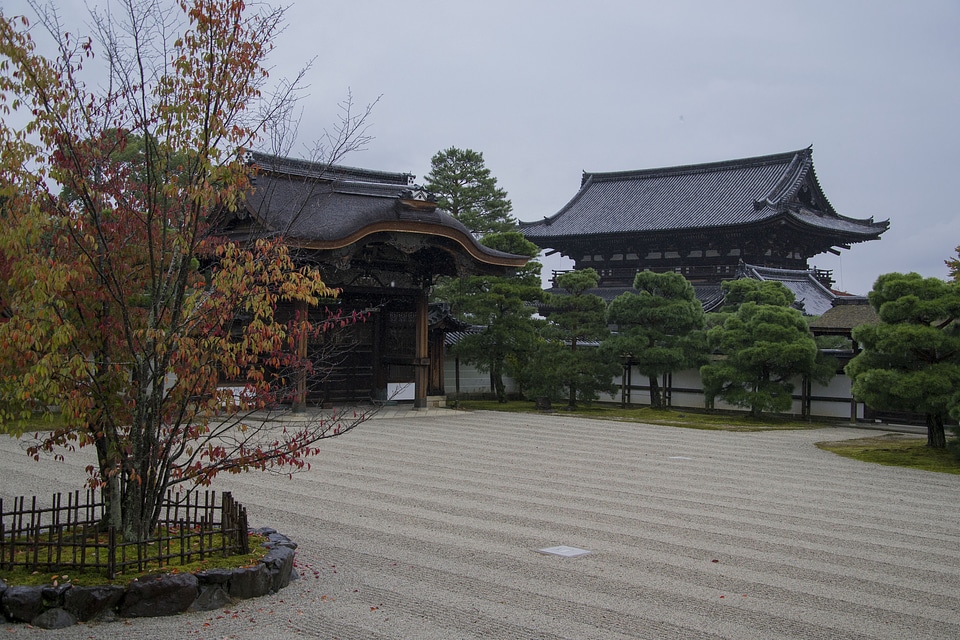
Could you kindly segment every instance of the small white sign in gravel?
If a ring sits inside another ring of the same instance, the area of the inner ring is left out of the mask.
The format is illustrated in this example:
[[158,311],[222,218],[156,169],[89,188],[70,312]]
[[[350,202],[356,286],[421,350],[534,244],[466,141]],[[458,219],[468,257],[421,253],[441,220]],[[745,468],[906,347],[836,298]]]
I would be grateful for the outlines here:
[[562,557],[573,558],[585,555],[591,552],[588,550],[567,546],[556,546],[537,550],[538,552],[544,554],[561,556]]

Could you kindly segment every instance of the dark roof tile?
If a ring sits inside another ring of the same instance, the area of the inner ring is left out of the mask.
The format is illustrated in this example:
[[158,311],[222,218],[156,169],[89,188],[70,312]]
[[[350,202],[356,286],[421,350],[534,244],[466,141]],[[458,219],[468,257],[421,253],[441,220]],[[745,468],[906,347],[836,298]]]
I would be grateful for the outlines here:
[[837,295],[821,283],[815,276],[815,272],[811,270],[796,270],[762,267],[753,265],[741,264],[739,276],[764,281],[779,281],[793,293],[798,304],[802,306],[803,314],[813,316],[819,316],[830,310]]
[[789,217],[797,224],[846,234],[853,241],[878,237],[888,226],[887,222],[878,223],[839,216],[822,192],[813,168],[811,147],[800,151],[722,162],[645,170],[601,173],[584,173],[580,191],[557,214],[541,221],[520,223],[523,233],[533,242],[546,241],[551,238],[687,230],[754,224],[778,217]]
[[437,237],[452,238],[476,257],[483,256],[481,261],[507,266],[520,266],[528,259],[491,249],[480,244],[463,224],[447,213],[437,208],[435,202],[419,200],[410,187],[413,175],[352,168],[252,153],[248,159],[258,169],[252,179],[252,191],[247,195],[244,209],[234,214],[239,218],[250,216],[270,232],[281,235],[293,243],[314,246],[353,242],[359,235],[374,229],[387,230],[402,229]]

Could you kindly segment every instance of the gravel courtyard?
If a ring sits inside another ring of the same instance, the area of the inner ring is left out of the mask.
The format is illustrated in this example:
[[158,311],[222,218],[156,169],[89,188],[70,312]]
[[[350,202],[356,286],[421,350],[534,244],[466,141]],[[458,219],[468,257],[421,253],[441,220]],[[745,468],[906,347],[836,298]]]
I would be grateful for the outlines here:
[[[231,638],[266,640],[283,638],[402,639],[502,638],[726,638],[740,640],[794,638],[960,638],[960,477],[859,463],[816,449],[815,441],[861,437],[864,432],[848,428],[754,433],[728,433],[590,420],[568,416],[433,411],[377,418],[326,444],[309,471],[290,477],[256,473],[217,479],[216,490],[230,490],[248,508],[252,526],[271,526],[298,542],[299,580],[277,595],[242,602],[226,610],[41,631],[20,625],[0,625],[0,638]],[[66,463],[28,460],[16,441],[0,436],[0,496],[46,495],[80,486],[89,455],[68,455]],[[576,559],[544,554],[537,550],[562,545],[590,551]]]

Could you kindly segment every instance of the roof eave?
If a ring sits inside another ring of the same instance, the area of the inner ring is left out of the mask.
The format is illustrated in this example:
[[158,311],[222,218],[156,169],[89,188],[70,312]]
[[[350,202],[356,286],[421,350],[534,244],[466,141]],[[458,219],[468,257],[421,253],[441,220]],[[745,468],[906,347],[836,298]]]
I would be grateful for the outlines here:
[[416,221],[405,221],[401,223],[391,222],[381,222],[366,226],[340,238],[325,240],[298,238],[287,238],[288,243],[301,249],[324,251],[336,251],[364,241],[378,234],[387,233],[414,234],[445,238],[453,241],[477,262],[492,266],[510,268],[520,268],[527,264],[529,258],[492,250],[480,244],[472,237],[453,228],[435,224]]

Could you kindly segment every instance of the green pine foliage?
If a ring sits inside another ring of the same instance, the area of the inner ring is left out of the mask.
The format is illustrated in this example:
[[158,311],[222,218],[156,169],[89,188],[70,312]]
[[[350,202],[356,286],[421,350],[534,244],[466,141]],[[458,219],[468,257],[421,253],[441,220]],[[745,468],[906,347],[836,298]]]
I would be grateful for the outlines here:
[[925,414],[928,431],[928,447],[945,448],[944,420],[951,414],[960,419],[960,325],[956,322],[960,314],[960,284],[932,278],[924,278],[918,274],[889,273],[879,276],[869,296],[870,303],[877,311],[881,321],[878,325],[864,325],[855,329],[853,338],[861,344],[863,351],[848,364],[845,370],[852,380],[854,396],[877,409],[908,411]]
[[[539,321],[532,316],[536,310],[534,303],[543,297],[540,276],[541,264],[532,260],[514,274],[506,277],[476,276],[450,281],[444,290],[452,303],[455,313],[466,321],[484,328],[478,333],[466,336],[451,350],[464,361],[476,365],[479,370],[488,372],[499,403],[507,402],[504,376],[519,377],[521,367],[529,360],[537,346]],[[486,235],[482,241],[489,248],[534,258],[540,250],[516,231]]]
[[758,417],[765,412],[783,412],[791,409],[794,386],[791,380],[802,375],[825,383],[833,376],[833,366],[820,360],[816,343],[801,313],[789,306],[795,298],[791,292],[779,282],[762,282],[745,279],[723,283],[724,290],[731,295],[734,312],[725,314],[723,321],[708,331],[708,343],[716,355],[713,362],[700,368],[705,395],[710,404],[716,396],[733,405],[750,409],[751,415]]
[[649,378],[651,406],[655,408],[665,408],[665,399],[660,389],[658,378],[663,374],[703,364],[706,356],[705,335],[702,331],[705,317],[701,303],[697,300],[693,286],[680,274],[645,271],[635,275],[634,286],[638,293],[625,292],[611,302],[607,311],[608,322],[616,327],[617,333],[604,341],[601,350],[609,361],[619,361],[625,358],[643,374]]
[[722,283],[724,298],[723,313],[735,313],[743,303],[751,302],[761,305],[770,305],[784,307],[792,305],[795,300],[794,294],[780,282],[774,281],[760,281],[747,278]]
[[439,206],[465,225],[475,235],[484,236],[490,233],[505,232],[516,229],[516,220],[512,215],[512,205],[505,190],[497,186],[497,181],[485,164],[482,153],[473,150],[451,147],[435,154],[431,160],[431,170],[425,177],[425,188],[436,195]]
[[619,371],[619,361],[606,359],[596,344],[607,338],[610,333],[606,323],[606,304],[601,297],[587,292],[599,283],[599,276],[593,268],[564,273],[557,278],[558,285],[567,291],[567,295],[551,295],[545,304],[551,309],[543,335],[543,341],[525,369],[522,381],[530,395],[558,400],[565,395],[571,408],[579,402],[588,404],[598,398],[601,392],[614,393],[616,388],[612,381]]

